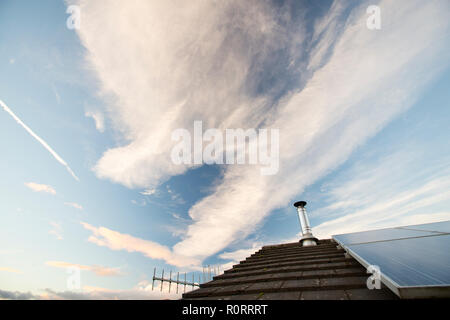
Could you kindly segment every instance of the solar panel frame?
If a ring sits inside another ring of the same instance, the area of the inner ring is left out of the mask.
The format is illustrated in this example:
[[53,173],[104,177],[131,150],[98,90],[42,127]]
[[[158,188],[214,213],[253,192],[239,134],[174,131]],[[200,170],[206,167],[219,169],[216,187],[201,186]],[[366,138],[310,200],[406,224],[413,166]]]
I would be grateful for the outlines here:
[[435,235],[438,233],[425,230],[414,230],[402,228],[385,228],[387,229],[372,230],[364,232],[360,232],[338,235],[332,237],[347,245],[366,243],[377,241],[385,241],[425,236]]

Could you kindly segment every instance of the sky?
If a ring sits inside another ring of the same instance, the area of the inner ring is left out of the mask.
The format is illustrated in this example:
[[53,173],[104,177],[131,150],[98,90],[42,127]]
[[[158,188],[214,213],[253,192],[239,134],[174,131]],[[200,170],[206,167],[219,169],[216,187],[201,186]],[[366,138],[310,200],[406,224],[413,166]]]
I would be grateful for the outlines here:
[[[229,0],[164,1],[6,0],[0,1],[0,194],[0,299],[175,299],[181,297],[163,285],[163,291],[151,290],[153,270],[199,276],[206,265],[227,269],[264,245],[298,241],[301,229],[293,202],[305,199],[314,235],[319,238],[350,232],[450,220],[450,105],[450,20],[450,3],[446,0],[357,1]],[[194,121],[202,121],[203,129],[260,129],[279,130],[278,169],[274,175],[261,175],[262,164],[236,164],[176,163],[170,158],[174,147],[173,132],[181,128],[193,133]],[[374,15],[369,6],[379,8],[379,28],[369,27]],[[74,269],[80,270],[79,285],[70,286]],[[79,9],[78,24],[73,29],[73,9]]]

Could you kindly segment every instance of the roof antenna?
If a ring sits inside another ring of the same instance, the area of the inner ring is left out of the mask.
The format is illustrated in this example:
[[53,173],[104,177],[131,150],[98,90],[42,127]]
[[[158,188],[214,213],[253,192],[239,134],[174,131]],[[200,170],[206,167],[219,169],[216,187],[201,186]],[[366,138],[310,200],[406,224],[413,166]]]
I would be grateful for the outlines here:
[[295,203],[294,204],[294,205],[297,209],[298,214],[300,222],[302,232],[302,236],[299,242],[303,246],[312,246],[317,245],[318,239],[313,236],[309,221],[305,207],[307,203],[307,202],[303,201],[299,201]]

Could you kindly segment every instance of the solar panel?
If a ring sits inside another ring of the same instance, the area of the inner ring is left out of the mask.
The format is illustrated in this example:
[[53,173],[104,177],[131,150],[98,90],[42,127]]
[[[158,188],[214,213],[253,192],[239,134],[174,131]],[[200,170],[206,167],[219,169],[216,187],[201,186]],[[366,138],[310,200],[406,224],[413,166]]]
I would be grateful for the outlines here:
[[450,297],[450,221],[443,222],[377,230],[332,236],[344,249],[364,266],[375,265],[380,268],[382,282],[398,295],[403,298]]

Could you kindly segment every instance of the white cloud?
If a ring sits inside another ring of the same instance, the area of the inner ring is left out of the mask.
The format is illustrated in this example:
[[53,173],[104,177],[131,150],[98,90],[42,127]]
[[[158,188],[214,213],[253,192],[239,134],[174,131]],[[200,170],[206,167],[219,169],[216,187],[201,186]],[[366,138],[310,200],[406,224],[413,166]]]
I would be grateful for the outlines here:
[[[271,127],[280,128],[280,170],[278,175],[273,177],[261,177],[255,169],[243,167],[231,167],[226,171],[223,181],[217,188],[215,193],[203,199],[190,209],[190,216],[195,222],[189,227],[186,238],[174,247],[175,252],[189,252],[192,256],[205,257],[218,251],[230,243],[247,236],[272,209],[285,206],[306,187],[344,162],[354,149],[376,133],[394,117],[411,106],[426,81],[436,74],[436,68],[432,56],[441,57],[440,34],[448,28],[448,21],[441,14],[439,5],[431,4],[423,5],[413,1],[403,3],[383,2],[384,11],[399,13],[392,22],[385,16],[384,29],[389,33],[389,37],[371,32],[364,28],[365,16],[354,14],[342,35],[337,41],[332,55],[327,63],[315,73],[301,92],[291,95]],[[415,21],[426,18],[435,21],[419,32],[415,29]]]
[[79,210],[83,210],[83,206],[77,203],[73,202],[65,202],[64,204],[68,206],[70,206]]
[[262,244],[260,243],[254,243],[252,247],[243,249],[239,249],[234,251],[221,253],[218,257],[225,260],[230,260],[232,261],[224,266],[225,271],[228,267],[238,263],[243,260],[250,256],[256,252],[260,249]]
[[[315,236],[328,239],[331,235],[397,226],[419,224],[450,220],[450,210],[447,210],[450,204],[450,163],[448,159],[435,163],[428,161],[428,166],[423,168],[422,164],[427,162],[423,155],[415,152],[417,145],[412,145],[413,149],[403,148],[392,154],[382,157],[375,161],[366,160],[366,162],[357,164],[345,171],[325,186],[325,198],[329,205],[311,212],[310,216],[313,221],[317,218],[322,218],[330,212],[335,213],[328,220],[313,228]],[[422,149],[426,150],[426,145]]]
[[185,201],[181,196],[179,193],[177,193],[171,189],[169,185],[166,186],[166,187],[172,201],[171,202],[176,204],[180,204],[180,205],[185,203]]
[[[295,58],[305,36],[304,26],[286,30],[286,12],[275,11],[268,3],[259,1],[233,1],[225,2],[199,1],[194,5],[183,1],[167,2],[108,2],[79,0],[83,13],[83,25],[78,33],[88,52],[87,59],[96,72],[102,86],[102,92],[115,97],[109,111],[116,126],[128,143],[106,151],[95,167],[98,176],[132,187],[153,188],[171,176],[185,172],[189,167],[175,166],[170,159],[170,133],[177,128],[191,128],[193,121],[202,119],[206,127],[229,128],[255,128],[264,121],[264,126],[280,129],[280,170],[277,176],[260,176],[258,167],[242,166],[229,166],[212,194],[202,199],[188,211],[192,221],[183,240],[170,249],[147,241],[136,246],[152,248],[137,250],[151,257],[162,257],[167,260],[182,254],[197,259],[202,259],[221,250],[234,241],[244,238],[257,227],[273,209],[284,206],[306,187],[344,162],[353,151],[414,103],[426,84],[448,65],[448,51],[441,37],[449,31],[448,1],[379,1],[383,14],[382,31],[371,31],[366,28],[366,1],[355,7],[347,20],[342,20],[342,6],[334,5],[323,21],[317,23],[317,42],[306,64],[312,74],[302,89],[298,88],[285,95],[272,110],[268,110],[275,99],[272,92],[259,93],[255,88],[262,84],[258,70],[273,71],[279,50],[290,52],[289,60]],[[115,245],[107,240],[94,237],[92,242],[110,247],[136,251],[135,246]],[[417,21],[428,21],[418,28]],[[298,77],[309,72],[301,69]],[[90,227],[97,234],[99,229]],[[99,29],[104,30],[99,38]]]
[[63,238],[63,234],[62,236],[63,230],[61,224],[62,223],[53,222],[55,221],[51,221],[49,222],[52,227],[52,228],[49,232],[49,234],[51,234],[55,236],[58,240],[62,240]]
[[42,192],[49,193],[53,195],[57,194],[56,193],[55,189],[48,185],[35,183],[33,182],[28,182],[23,184],[35,192]]
[[4,102],[0,100],[0,105],[16,122],[20,125],[34,138],[58,161],[61,165],[63,165],[72,176],[75,180],[79,181],[79,179],[68,165],[50,146],[41,138],[32,131],[25,123],[20,120]]
[[143,207],[147,205],[147,203],[145,199],[135,200],[134,199],[130,201],[135,205]]
[[175,254],[167,247],[151,241],[139,238],[103,227],[95,227],[87,223],[82,222],[83,227],[93,233],[88,239],[88,241],[98,245],[107,247],[113,250],[125,250],[129,252],[138,252],[144,254],[146,257],[154,259],[162,259],[171,265],[180,266],[188,266],[195,267],[199,265],[200,261],[180,254]]
[[139,192],[143,195],[151,195],[155,194],[157,190],[155,189],[157,188],[148,188],[150,189],[146,189],[142,192]]
[[[130,143],[106,151],[95,167],[96,175],[133,187],[151,187],[173,175],[184,173],[188,167],[173,164],[170,158],[171,142],[171,132],[177,128],[191,128],[195,119],[203,119],[205,124],[212,127],[242,127],[252,123],[254,128],[262,118],[264,109],[268,105],[263,97],[255,99],[242,90],[242,86],[251,86],[247,78],[250,72],[250,65],[290,43],[280,30],[266,3],[259,1],[245,1],[216,2],[201,0],[194,4],[181,1],[159,3],[136,1],[97,2],[76,0],[83,13],[83,25],[79,31],[80,38],[88,50],[87,59],[97,73],[102,85],[102,92],[116,96],[115,103],[110,104],[110,113],[117,128]],[[100,40],[98,32],[104,30]]]
[[0,272],[7,272],[12,273],[21,274],[23,273],[19,270],[13,268],[7,267],[0,267]]
[[123,275],[122,271],[118,268],[113,268],[95,265],[89,266],[91,265],[87,265],[75,264],[62,261],[48,261],[47,260],[46,265],[53,267],[66,269],[70,267],[74,267],[79,269],[82,270],[90,271],[96,274],[96,275],[104,277],[105,276],[119,276]]

